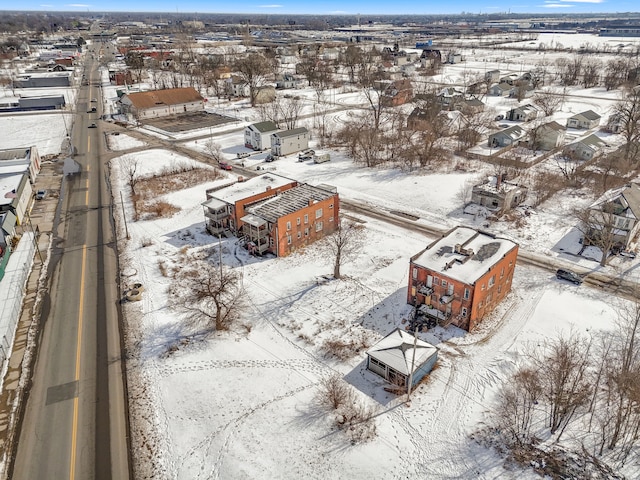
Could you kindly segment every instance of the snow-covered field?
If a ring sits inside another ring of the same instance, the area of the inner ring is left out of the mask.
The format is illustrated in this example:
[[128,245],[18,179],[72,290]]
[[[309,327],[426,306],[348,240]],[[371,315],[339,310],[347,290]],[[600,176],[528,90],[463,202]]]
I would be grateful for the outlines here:
[[[315,277],[332,272],[330,261],[320,242],[285,258],[253,258],[232,238],[217,239],[205,233],[203,207],[206,189],[235,178],[231,176],[164,196],[164,200],[182,209],[170,218],[128,222],[129,239],[122,250],[123,287],[139,282],[145,286],[142,302],[125,304],[132,422],[132,444],[140,478],[201,479],[328,478],[539,479],[533,472],[504,466],[501,456],[476,444],[469,436],[482,426],[497,390],[511,372],[520,353],[563,331],[596,332],[613,327],[617,300],[587,286],[576,287],[556,280],[550,272],[522,266],[516,268],[511,295],[471,335],[453,327],[419,334],[440,349],[438,366],[413,394],[410,406],[384,390],[385,381],[365,369],[363,350],[346,362],[323,355],[323,343],[327,338],[362,336],[371,344],[403,323],[411,311],[405,303],[409,258],[433,240],[415,232],[349,212],[364,225],[364,248],[356,260],[344,266],[345,278],[318,285]],[[459,191],[468,183],[493,173],[490,168],[477,165],[465,172],[409,173],[391,169],[368,169],[355,165],[343,152],[330,150],[330,163],[297,162],[294,155],[266,165],[263,152],[242,160],[247,168],[269,166],[279,174],[312,184],[325,183],[337,186],[342,199],[390,211],[397,210],[420,217],[418,221],[446,229],[461,223],[478,226],[484,220],[463,214]],[[185,322],[167,301],[168,268],[179,267],[185,252],[222,250],[223,263],[242,272],[249,305],[237,325],[230,331],[203,338],[191,335]],[[577,241],[569,210],[593,200],[582,193],[556,195],[516,227],[510,221],[491,224],[493,231],[517,240],[524,249],[590,269],[598,263],[566,254]],[[336,372],[352,387],[360,400],[376,409],[377,436],[369,442],[353,445],[316,400],[319,382]],[[206,152],[204,136],[211,135],[229,161],[237,165],[236,153],[244,150],[241,126],[260,119],[259,112],[243,102],[209,103],[208,109],[240,118],[236,124],[182,134],[176,138],[195,151]],[[0,115],[0,130],[16,133],[2,138],[2,148],[36,144],[41,153],[60,153],[61,115]],[[128,192],[123,162],[126,157],[139,161],[139,174],[149,175],[180,162],[195,161],[160,148],[136,153],[126,151],[145,146],[144,142],[125,134],[108,136],[109,148],[123,154],[112,161],[113,192]],[[537,51],[496,53],[496,63],[473,61],[445,67],[439,82],[462,83],[466,70],[481,72],[494,68],[517,72],[534,66],[544,56]],[[576,112],[592,108],[606,119],[617,91],[569,89],[566,104],[553,118],[561,122]],[[334,109],[363,104],[356,93],[333,91],[327,94]],[[607,271],[632,275],[640,260],[615,259]],[[488,97],[488,105],[501,113],[517,104],[514,100]],[[537,43],[585,42],[590,39],[556,35],[552,39],[539,37]],[[114,87],[103,88],[108,109],[116,97]],[[349,121],[346,111],[329,114],[334,123]],[[311,102],[316,92],[304,88],[299,93]],[[624,473],[637,478],[637,469],[631,464]],[[131,204],[127,204],[127,217],[133,218]],[[141,128],[142,133],[163,136]]]
[[[231,238],[221,241],[225,264],[241,269],[250,305],[237,330],[186,344],[180,342],[187,333],[184,324],[165,302],[169,280],[160,273],[159,262],[176,263],[181,249],[218,249],[218,240],[205,233],[201,202],[208,184],[167,196],[166,201],[183,206],[181,212],[170,219],[130,223],[131,240],[125,253],[129,284],[140,280],[146,287],[143,302],[126,306],[131,339],[140,342],[140,356],[131,364],[150,391],[133,403],[135,445],[143,456],[142,440],[153,445],[158,468],[166,478],[411,478],[536,478],[532,473],[506,472],[499,457],[475,444],[468,436],[480,426],[495,391],[514,364],[520,350],[570,327],[581,331],[611,328],[615,312],[599,292],[558,282],[547,271],[518,267],[513,291],[497,312],[476,333],[468,334],[454,328],[422,334],[422,338],[441,348],[439,366],[414,394],[410,407],[383,389],[384,381],[364,369],[363,351],[348,362],[338,362],[322,356],[321,344],[326,337],[363,331],[374,341],[398,326],[407,315],[406,290],[408,259],[430,240],[421,235],[365,218],[367,248],[345,271],[349,279],[316,285],[315,276],[331,272],[328,260],[317,245],[287,258],[254,259]],[[337,371],[358,392],[359,398],[378,409],[376,440],[352,446],[317,405],[315,397],[319,380]],[[427,188],[445,180],[427,177],[416,179],[389,171],[370,172],[331,162],[340,171],[329,178],[318,170],[307,178],[329,182],[339,177],[350,186],[345,196],[396,180],[399,187],[379,191],[377,203],[409,201],[398,193],[424,179]],[[154,151],[147,161],[159,169],[176,160],[168,152]],[[289,160],[292,171],[280,167],[278,173],[295,174],[295,169],[321,169],[327,166],[299,164]],[[440,208],[451,208],[451,200],[441,196]],[[155,242],[150,246],[141,246],[148,237]]]

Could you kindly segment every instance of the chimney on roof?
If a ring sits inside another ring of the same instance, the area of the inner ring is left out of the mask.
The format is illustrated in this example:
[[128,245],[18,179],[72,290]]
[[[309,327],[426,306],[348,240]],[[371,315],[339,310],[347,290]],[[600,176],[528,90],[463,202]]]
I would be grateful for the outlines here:
[[265,191],[267,191],[267,192],[271,190],[272,187],[269,185],[267,185]]

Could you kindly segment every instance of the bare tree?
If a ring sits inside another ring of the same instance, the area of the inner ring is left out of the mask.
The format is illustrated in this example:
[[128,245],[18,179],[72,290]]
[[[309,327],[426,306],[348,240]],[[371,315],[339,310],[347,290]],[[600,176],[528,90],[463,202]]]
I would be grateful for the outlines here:
[[205,144],[205,150],[208,155],[216,162],[220,162],[224,159],[222,151],[222,147],[216,142],[212,139],[209,139]]
[[211,261],[189,258],[183,266],[174,273],[170,294],[174,302],[175,307],[188,315],[188,321],[193,325],[216,331],[228,330],[238,318],[244,306],[244,295],[241,272],[221,265],[214,265]]
[[564,101],[564,95],[559,91],[555,89],[539,90],[533,97],[533,101],[538,105],[546,116],[549,116],[553,114],[561,108]]
[[614,114],[620,127],[620,133],[624,138],[626,142],[624,149],[624,158],[629,164],[637,162],[640,158],[640,152],[638,146],[640,143],[640,89],[633,89],[623,100],[614,107]]
[[599,248],[602,253],[602,257],[600,261],[600,266],[605,266],[611,250],[618,242],[616,233],[618,229],[616,212],[618,207],[613,203],[602,203],[596,206],[580,209],[575,212],[575,216],[578,221],[577,228],[584,234],[584,245],[592,245]]
[[251,105],[255,106],[258,93],[259,87],[263,86],[266,81],[268,74],[272,71],[270,61],[263,56],[257,53],[251,53],[238,59],[235,63],[235,70],[239,73],[241,78],[248,84],[250,91],[250,97]]
[[129,156],[125,156],[122,161],[122,167],[127,177],[127,180],[131,190],[133,196],[136,194],[136,187],[140,180],[138,173],[138,165],[139,167],[138,159],[133,158]]
[[290,130],[296,128],[297,123],[304,106],[302,99],[298,96],[289,96],[278,102],[277,104],[280,111],[281,117],[285,124],[285,128]]
[[602,66],[601,62],[593,59],[589,59],[583,62],[582,75],[582,84],[585,88],[589,88],[594,87],[598,85],[600,81],[600,73],[602,69]]
[[348,221],[340,217],[336,226],[336,231],[331,235],[327,237],[327,247],[333,256],[334,276],[337,280],[341,278],[341,268],[345,262],[353,259],[359,252],[364,244],[363,233],[364,227],[361,225],[352,221]]

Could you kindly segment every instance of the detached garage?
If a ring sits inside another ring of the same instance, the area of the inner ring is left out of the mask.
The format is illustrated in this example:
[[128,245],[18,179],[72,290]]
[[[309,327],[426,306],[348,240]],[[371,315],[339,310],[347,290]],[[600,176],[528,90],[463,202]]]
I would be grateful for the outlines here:
[[[419,383],[423,377],[431,371],[437,360],[438,350],[435,346],[416,338],[411,334],[399,329],[396,329],[378,342],[367,351],[367,369],[375,373],[394,385],[407,388],[411,371],[413,370],[412,387]],[[414,354],[414,341],[415,343],[415,357]]]

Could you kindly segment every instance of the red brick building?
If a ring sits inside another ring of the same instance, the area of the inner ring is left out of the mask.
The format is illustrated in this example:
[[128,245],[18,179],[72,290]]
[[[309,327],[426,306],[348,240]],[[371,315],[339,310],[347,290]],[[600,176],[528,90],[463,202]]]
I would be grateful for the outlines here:
[[312,186],[274,174],[269,173],[217,190],[207,192],[208,200],[203,203],[208,231],[216,236],[229,232],[243,239],[247,247],[252,253],[260,255],[269,252],[279,256],[286,256],[299,248],[335,231],[339,213],[339,197],[335,188],[328,186]]
[[453,324],[470,332],[510,291],[519,245],[512,241],[466,227],[457,227],[411,258],[408,287],[408,303],[417,307],[417,313],[441,325]]

